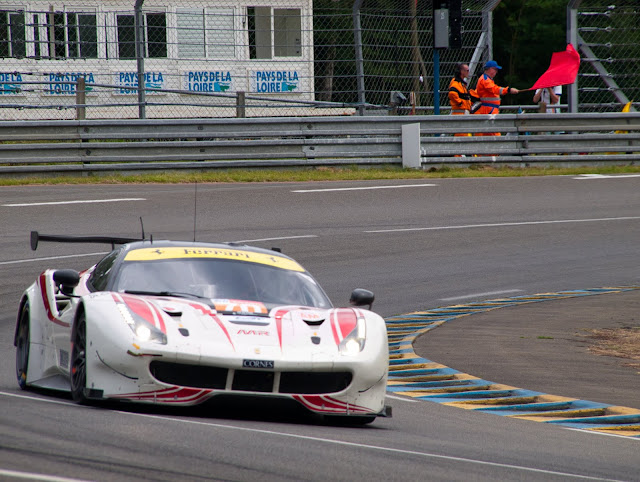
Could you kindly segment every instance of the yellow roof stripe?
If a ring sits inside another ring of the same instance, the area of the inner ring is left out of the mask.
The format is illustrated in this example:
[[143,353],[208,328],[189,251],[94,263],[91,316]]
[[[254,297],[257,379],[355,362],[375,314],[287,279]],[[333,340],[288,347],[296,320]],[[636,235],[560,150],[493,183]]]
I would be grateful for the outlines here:
[[133,250],[127,253],[124,260],[127,261],[150,261],[172,259],[195,258],[210,258],[234,260],[261,264],[294,271],[305,272],[304,268],[294,260],[275,255],[235,249],[196,247],[152,247]]

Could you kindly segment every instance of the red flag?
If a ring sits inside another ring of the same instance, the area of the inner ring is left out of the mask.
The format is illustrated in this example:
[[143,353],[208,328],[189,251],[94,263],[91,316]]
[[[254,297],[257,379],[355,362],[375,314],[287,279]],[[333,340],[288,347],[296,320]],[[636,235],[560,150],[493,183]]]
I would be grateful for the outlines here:
[[571,84],[575,82],[580,64],[580,55],[575,49],[572,44],[568,44],[564,52],[553,52],[549,68],[535,83],[529,90],[551,87],[562,85]]

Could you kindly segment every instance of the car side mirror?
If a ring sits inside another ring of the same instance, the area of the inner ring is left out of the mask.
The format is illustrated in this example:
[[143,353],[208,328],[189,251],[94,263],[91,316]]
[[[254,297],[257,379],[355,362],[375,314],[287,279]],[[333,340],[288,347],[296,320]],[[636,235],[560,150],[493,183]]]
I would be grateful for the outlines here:
[[368,290],[359,288],[353,290],[350,299],[350,304],[354,306],[360,306],[369,305],[369,309],[371,309],[373,302],[375,298],[374,293]]
[[60,270],[56,270],[53,274],[53,280],[57,287],[58,286],[61,292],[66,295],[72,295],[75,287],[78,286],[80,278],[79,274],[77,271],[69,269],[62,269]]

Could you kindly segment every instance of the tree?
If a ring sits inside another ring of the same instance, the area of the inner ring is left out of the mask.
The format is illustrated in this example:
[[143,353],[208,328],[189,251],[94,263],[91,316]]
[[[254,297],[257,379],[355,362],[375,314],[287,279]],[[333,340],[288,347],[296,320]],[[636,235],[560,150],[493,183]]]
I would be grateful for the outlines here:
[[[529,88],[548,67],[552,53],[566,49],[566,0],[503,0],[494,11],[493,28],[493,42],[494,58],[503,68],[501,75],[504,83],[520,89]],[[523,98],[518,97],[504,99],[509,103],[523,103]]]

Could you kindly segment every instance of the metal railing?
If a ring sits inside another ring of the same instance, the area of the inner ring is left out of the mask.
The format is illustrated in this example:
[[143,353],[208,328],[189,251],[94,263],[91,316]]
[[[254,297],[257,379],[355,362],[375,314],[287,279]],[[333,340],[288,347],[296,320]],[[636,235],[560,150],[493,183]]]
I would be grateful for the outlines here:
[[[53,121],[0,121],[0,175],[59,174],[187,169],[351,165],[393,165],[422,168],[438,165],[460,165],[474,163],[510,164],[607,163],[632,163],[640,161],[640,113],[515,114],[456,116],[311,117],[259,119],[105,120]],[[502,136],[453,136],[460,132],[472,134],[500,132]]]

